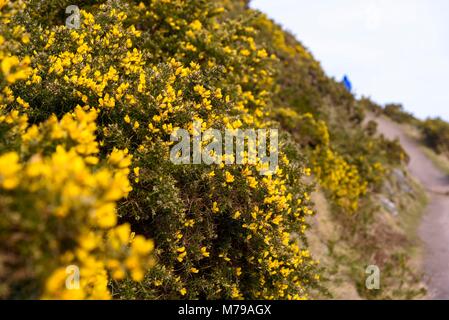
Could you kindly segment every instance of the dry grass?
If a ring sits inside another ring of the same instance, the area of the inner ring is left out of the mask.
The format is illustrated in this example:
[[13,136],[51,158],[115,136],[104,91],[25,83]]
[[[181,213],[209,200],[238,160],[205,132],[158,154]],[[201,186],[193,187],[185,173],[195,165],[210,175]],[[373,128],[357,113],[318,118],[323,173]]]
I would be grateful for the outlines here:
[[344,263],[338,263],[338,257],[353,255],[350,248],[341,240],[342,236],[342,229],[339,224],[334,222],[333,220],[328,202],[322,191],[318,190],[311,195],[318,213],[311,222],[313,232],[309,232],[308,236],[310,248],[314,254],[315,258],[319,260],[322,267],[326,268],[324,278],[325,284],[328,289],[330,296],[318,296],[313,298],[322,299],[326,299],[330,298],[340,300],[360,300],[361,298],[350,275],[351,271],[349,266]]
[[[417,232],[423,210],[426,204],[425,192],[416,182],[410,181],[414,191],[412,194],[401,194],[398,201],[399,216],[394,216],[376,205],[379,201],[375,199],[371,202],[367,202],[358,217],[351,217],[334,214],[323,192],[318,191],[313,194],[313,200],[318,213],[311,222],[312,226],[309,238],[311,251],[325,269],[323,279],[329,292],[329,296],[321,295],[312,298],[323,299],[331,298],[336,299],[356,300],[363,299],[401,299],[422,298],[424,285],[420,280],[422,261],[421,245]],[[366,277],[365,268],[372,263],[381,267],[381,290],[377,292],[368,291],[364,287]],[[356,230],[352,227],[355,223],[360,226]]]

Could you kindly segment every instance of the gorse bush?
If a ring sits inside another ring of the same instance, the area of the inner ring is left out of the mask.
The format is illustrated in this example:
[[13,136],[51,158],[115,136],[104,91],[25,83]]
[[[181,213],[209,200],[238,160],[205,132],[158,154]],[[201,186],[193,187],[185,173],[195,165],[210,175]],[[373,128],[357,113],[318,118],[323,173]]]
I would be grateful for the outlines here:
[[425,144],[427,145],[438,153],[449,155],[449,124],[443,120],[439,118],[433,119],[428,119],[420,123],[419,128],[422,133]]
[[405,111],[402,105],[400,104],[388,104],[384,107],[383,112],[384,114],[389,117],[393,120],[399,123],[412,123],[415,119],[413,115]]
[[[3,82],[2,118],[8,127],[2,128],[2,161],[10,165],[0,171],[2,205],[11,219],[1,229],[8,230],[3,239],[7,246],[2,252],[13,252],[16,266],[27,270],[26,278],[10,278],[3,289],[3,295],[52,298],[108,298],[112,286],[115,298],[267,298],[298,299],[307,297],[309,290],[317,286],[316,266],[304,242],[305,216],[313,214],[309,196],[312,188],[301,179],[306,171],[303,159],[284,134],[281,145],[280,165],[275,174],[264,176],[258,174],[258,165],[175,166],[169,161],[170,135],[176,128],[188,128],[192,120],[202,121],[202,130],[213,129],[261,128],[275,126],[269,116],[272,103],[274,57],[255,41],[255,29],[239,19],[227,19],[220,1],[158,1],[135,3],[131,1],[87,2],[82,11],[81,28],[75,31],[62,25],[58,14],[51,14],[49,20],[43,20],[39,12],[50,8],[65,9],[65,1],[7,2],[2,9],[2,34],[15,28],[23,33],[21,39],[5,40],[10,51],[6,53],[30,65],[27,76],[18,76],[15,84]],[[79,265],[82,291],[64,290],[66,265]],[[154,239],[155,261],[147,255],[153,251],[152,243],[143,237]],[[24,247],[36,257],[31,261],[25,259]],[[17,118],[18,128],[11,126],[12,117]],[[32,239],[17,237],[17,234],[33,235]],[[135,281],[141,281],[137,291]],[[3,69],[4,77],[11,75]]]
[[330,144],[330,135],[326,123],[321,120],[316,120],[312,114],[308,113],[301,115],[297,114],[294,110],[283,108],[276,109],[276,114],[279,120],[285,127],[295,131],[298,141],[305,147],[310,147],[309,158],[312,165],[312,170],[319,181],[321,186],[329,191],[334,202],[340,207],[350,213],[355,212],[358,208],[360,198],[366,194],[368,182],[363,181],[356,166],[350,164],[341,156],[333,150]]

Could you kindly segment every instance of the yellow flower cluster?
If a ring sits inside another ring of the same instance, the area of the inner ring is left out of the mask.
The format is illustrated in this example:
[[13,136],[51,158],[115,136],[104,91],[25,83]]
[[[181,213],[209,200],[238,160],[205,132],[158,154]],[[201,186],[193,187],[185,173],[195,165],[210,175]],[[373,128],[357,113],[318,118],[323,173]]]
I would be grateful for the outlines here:
[[319,180],[321,186],[330,191],[333,199],[337,205],[351,213],[355,212],[358,208],[360,199],[366,194],[368,185],[366,181],[362,179],[357,167],[348,163],[345,159],[330,147],[330,138],[326,124],[322,121],[316,121],[311,114],[307,114],[301,118],[305,120],[304,125],[312,142],[317,145],[312,152],[311,159],[314,173]]
[[[76,264],[80,269],[81,286],[75,290],[65,288],[66,275],[64,266],[57,269],[48,277],[44,298],[93,298],[98,299],[109,298],[107,270],[111,271],[113,278],[123,279],[126,269],[130,271],[133,279],[137,281],[142,280],[145,268],[152,262],[147,256],[153,249],[153,243],[140,236],[132,238],[129,225],[117,226],[116,201],[126,195],[127,181],[121,173],[112,174],[108,169],[93,171],[85,161],[74,150],[68,151],[59,145],[50,157],[35,155],[26,163],[20,163],[18,154],[14,152],[0,155],[0,188],[10,191],[16,191],[20,195],[28,194],[28,197],[33,197],[33,214],[42,213],[49,219],[53,216],[59,228],[67,227],[76,222],[75,244],[71,249],[60,252],[59,263],[65,266]],[[107,242],[103,241],[107,235]]]
[[19,80],[22,80],[27,78],[30,72],[30,68],[28,67],[30,63],[30,57],[25,57],[21,62],[17,56],[9,56],[3,57],[0,50],[0,56],[1,62],[0,66],[3,76],[8,83],[11,84]]
[[332,192],[332,196],[338,205],[352,213],[358,209],[360,198],[366,194],[367,190],[367,182],[362,180],[356,167],[347,163],[342,157],[334,152],[330,149],[325,149],[317,148],[314,153],[314,169],[315,173],[320,180],[321,185]]
[[[286,108],[279,108],[276,113],[280,120],[288,127],[298,126],[298,130],[299,138],[304,145],[313,146],[310,157],[312,168],[307,170],[309,174],[313,171],[319,181],[321,186],[331,193],[332,198],[338,206],[353,214],[358,208],[360,200],[366,193],[368,185],[367,181],[362,178],[357,167],[348,163],[345,159],[331,148],[331,143],[329,131],[325,122],[316,120],[312,114],[308,113],[300,115],[293,110]],[[382,168],[382,164],[378,163],[369,168],[374,171],[381,172]]]
[[[147,256],[153,249],[153,243],[140,236],[132,238],[129,225],[117,226],[116,201],[127,195],[130,190],[129,182],[127,178],[131,158],[126,151],[115,150],[109,157],[110,168],[95,170],[91,168],[89,158],[97,149],[87,148],[92,142],[91,135],[94,130],[95,111],[85,112],[79,106],[73,114],[68,115],[58,122],[52,117],[40,127],[33,126],[24,132],[24,147],[31,143],[37,143],[31,137],[30,130],[34,138],[42,138],[48,130],[52,139],[58,140],[68,135],[76,145],[68,151],[60,144],[50,156],[34,155],[25,163],[21,163],[17,152],[10,152],[0,156],[0,193],[2,188],[10,192],[16,191],[18,196],[22,197],[26,194],[33,198],[31,212],[25,214],[34,215],[38,214],[49,219],[53,216],[59,228],[67,228],[75,223],[74,240],[76,244],[69,250],[60,251],[60,256],[53,258],[65,266],[75,264],[80,268],[81,286],[76,290],[64,288],[66,276],[64,267],[57,268],[48,278],[44,295],[47,298],[109,298],[107,270],[111,272],[113,278],[122,279],[128,269],[135,281],[142,280],[144,271],[152,262]],[[75,128],[85,128],[79,133]]]
[[[31,60],[28,56],[22,59],[9,53],[17,36],[23,44],[28,44],[24,27],[15,30],[12,39],[4,39],[3,29],[0,39],[0,130],[7,130],[2,133],[11,138],[7,147],[12,151],[4,151],[5,146],[0,145],[0,196],[4,217],[0,225],[2,232],[2,242],[11,243],[13,238],[22,239],[14,242],[16,247],[11,249],[11,254],[28,251],[34,253],[23,260],[19,255],[17,264],[11,272],[26,274],[34,285],[43,284],[37,293],[47,299],[111,299],[109,286],[111,279],[122,280],[129,274],[134,281],[141,281],[145,273],[155,262],[151,255],[154,249],[153,242],[133,233],[129,224],[118,225],[117,202],[128,195],[132,188],[128,179],[132,157],[127,150],[114,149],[105,162],[100,160],[96,121],[99,111],[88,106],[78,106],[63,115],[60,119],[54,114],[38,124],[29,125],[29,116],[23,112],[30,108],[30,103],[14,93],[9,86],[21,80],[28,80],[27,85],[39,84],[42,79],[38,75],[42,69],[30,69]],[[50,59],[54,67],[47,72],[62,75],[65,70],[78,61],[76,56],[66,53]],[[6,15],[2,15],[2,29],[14,12],[13,7],[25,9],[19,0]],[[102,81],[106,82],[117,77],[111,68]],[[47,42],[48,47],[56,40],[53,32]],[[27,237],[16,237],[23,232]],[[71,267],[75,267],[74,274],[70,273]],[[20,147],[15,149],[15,143],[20,143]],[[6,5],[2,0],[0,9]],[[79,54],[88,52],[80,49]]]
[[[5,38],[3,34],[0,34],[0,84],[4,80],[8,86],[17,81],[27,79],[31,72],[30,64],[31,60],[29,56],[19,57],[10,53],[9,47],[13,47],[19,43],[29,43],[29,35],[25,32],[25,28],[22,26],[15,26],[10,30],[12,39],[9,41]],[[6,0],[2,0],[0,3],[0,17],[1,23],[6,25],[10,23],[10,16],[14,14],[18,10],[23,9],[23,5],[20,0],[18,3],[10,3]],[[2,8],[11,5],[10,12],[3,12]]]
[[20,172],[21,168],[19,164],[18,165],[19,158],[17,154],[13,152],[9,152],[11,153],[7,153],[0,157],[0,165],[1,169],[0,180],[0,186],[5,189],[8,190],[14,189],[19,183],[18,173]]

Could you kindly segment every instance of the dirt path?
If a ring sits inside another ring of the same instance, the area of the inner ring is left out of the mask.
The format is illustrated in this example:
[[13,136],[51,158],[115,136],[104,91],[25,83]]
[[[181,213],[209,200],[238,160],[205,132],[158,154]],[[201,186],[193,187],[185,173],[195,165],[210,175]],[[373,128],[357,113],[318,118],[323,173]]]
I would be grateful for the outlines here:
[[375,120],[378,124],[378,130],[390,139],[399,138],[402,145],[411,158],[409,169],[412,175],[427,189],[429,197],[429,204],[424,215],[423,220],[419,229],[419,235],[423,242],[425,251],[424,262],[424,270],[426,274],[426,279],[429,289],[429,297],[432,299],[449,299],[449,196],[444,195],[449,189],[449,180],[447,175],[436,167],[433,163],[422,151],[418,143],[408,136],[404,132],[399,125],[383,117],[375,118],[370,116],[371,120]]

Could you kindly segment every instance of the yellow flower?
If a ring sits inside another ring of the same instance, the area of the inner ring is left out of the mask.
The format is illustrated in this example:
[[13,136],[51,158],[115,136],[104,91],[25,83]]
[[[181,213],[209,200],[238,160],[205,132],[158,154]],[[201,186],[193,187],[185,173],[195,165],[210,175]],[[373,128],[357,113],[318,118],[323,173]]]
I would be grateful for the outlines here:
[[198,272],[199,274],[199,270],[196,268],[192,267],[191,269],[190,267],[190,272],[193,273],[197,274]]
[[210,255],[210,253],[208,252],[206,247],[202,247],[200,250],[202,255],[205,257],[209,257]]
[[61,290],[63,286],[65,283],[67,276],[66,270],[64,268],[60,268],[53,272],[51,276],[47,279],[46,284],[46,290],[50,292],[54,292],[58,290]]
[[242,268],[241,267],[237,267],[236,270],[236,275],[239,277],[242,273]]
[[79,238],[79,243],[82,248],[88,251],[90,251],[96,248],[100,242],[102,240],[93,232],[89,232],[89,233],[81,235],[80,240]]
[[117,269],[113,271],[112,274],[113,279],[118,280],[123,280],[125,278],[126,274],[123,269]]
[[108,203],[101,206],[94,211],[94,217],[99,227],[104,228],[109,228],[115,226],[117,222],[117,216],[116,212],[115,203]]
[[260,58],[266,58],[268,55],[265,49],[260,49],[262,50],[258,50],[257,55]]
[[122,169],[127,168],[131,165],[132,156],[128,154],[128,150],[122,150],[114,149],[111,154],[110,154],[108,159],[109,163],[110,163],[117,166],[117,167]]
[[191,22],[189,26],[192,30],[197,31],[202,29],[202,23],[198,20],[193,20],[195,21]]
[[177,258],[178,261],[181,262],[182,262],[187,254],[186,252],[183,252],[179,254]]
[[141,282],[144,278],[144,272],[139,268],[134,268],[136,269],[132,269],[131,274],[132,279],[137,282]]
[[235,178],[234,177],[230,172],[226,171],[225,174],[225,179],[227,183],[231,183],[234,182]]
[[241,294],[238,288],[234,286],[233,285],[231,292],[231,298],[234,299],[238,299],[242,298]]
[[146,238],[140,235],[139,235],[134,238],[134,239],[132,243],[132,250],[139,254],[140,255],[146,255],[153,251],[154,247],[154,245],[153,241],[145,239]]
[[182,296],[186,295],[187,292],[186,288],[183,288],[179,290],[179,291]]
[[19,158],[18,154],[14,152],[10,152],[0,156],[0,186],[7,190],[15,189],[18,185],[20,180],[19,173],[21,169],[21,165],[19,163]]
[[18,103],[22,106],[27,109],[28,108],[31,106],[20,97],[17,97],[16,99],[17,103]]
[[184,246],[179,248],[178,247],[177,252],[181,253],[184,252],[185,252],[186,248]]
[[194,219],[190,219],[188,220],[183,224],[187,227],[193,227],[195,223],[195,220]]
[[212,211],[215,213],[219,212],[219,206],[218,208],[217,202],[213,202]]
[[250,51],[246,49],[244,49],[240,51],[240,54],[243,56],[249,56],[250,55]]
[[[27,78],[32,69],[27,66],[30,64],[30,57],[25,57],[21,63],[16,56],[8,56],[3,58],[0,64],[0,68],[6,79],[8,83],[13,83],[18,80],[22,80]],[[15,68],[15,72],[11,71]]]
[[30,38],[28,34],[24,34],[21,39],[24,44],[28,44],[30,42]]
[[10,74],[11,69],[19,64],[19,60],[16,56],[13,56],[9,57],[4,57],[2,61],[1,62],[1,69],[4,75],[7,76]]
[[101,107],[102,106],[112,108],[115,106],[115,101],[114,97],[111,97],[107,92],[104,97],[99,99],[99,103]]
[[248,186],[251,188],[255,189],[256,188],[258,184],[257,180],[253,177],[249,176],[250,177],[247,177]]

